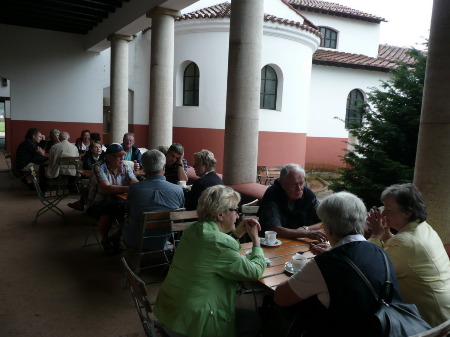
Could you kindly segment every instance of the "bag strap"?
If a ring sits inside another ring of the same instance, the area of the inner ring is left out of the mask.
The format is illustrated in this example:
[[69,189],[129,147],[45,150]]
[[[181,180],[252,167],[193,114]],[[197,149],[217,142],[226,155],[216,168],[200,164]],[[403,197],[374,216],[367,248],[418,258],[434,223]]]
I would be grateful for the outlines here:
[[333,255],[345,261],[360,277],[364,281],[374,297],[378,303],[381,299],[387,303],[391,303],[393,295],[393,290],[392,283],[388,280],[390,280],[390,274],[387,257],[384,251],[381,251],[384,261],[386,276],[386,280],[383,286],[383,293],[380,299],[370,282],[361,270],[356,266],[352,260],[347,257],[344,253],[337,251],[331,251]]

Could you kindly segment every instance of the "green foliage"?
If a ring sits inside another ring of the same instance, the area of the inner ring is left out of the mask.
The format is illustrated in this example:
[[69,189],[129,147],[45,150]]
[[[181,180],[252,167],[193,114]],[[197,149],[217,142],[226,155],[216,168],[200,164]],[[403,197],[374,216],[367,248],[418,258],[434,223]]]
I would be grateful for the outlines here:
[[345,190],[353,193],[362,198],[368,207],[380,204],[379,198],[382,191],[385,187],[398,183],[412,182],[414,169],[418,136],[426,62],[426,56],[417,50],[413,49],[410,54],[416,62],[413,66],[405,63],[399,63],[397,68],[392,71],[392,77],[386,81],[382,81],[381,88],[372,88],[367,95],[367,102],[360,109],[363,116],[363,125],[354,127],[350,132],[358,139],[357,144],[352,144],[355,151],[347,151],[343,159],[347,167],[341,170],[341,178],[329,187],[335,192]]

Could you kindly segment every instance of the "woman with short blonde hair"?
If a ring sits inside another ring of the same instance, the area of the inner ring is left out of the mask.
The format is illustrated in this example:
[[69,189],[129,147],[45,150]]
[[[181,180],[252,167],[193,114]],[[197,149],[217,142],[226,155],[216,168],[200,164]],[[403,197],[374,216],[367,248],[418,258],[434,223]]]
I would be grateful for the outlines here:
[[[205,190],[199,200],[198,213],[198,221],[185,229],[178,246],[169,272],[159,291],[155,307],[155,314],[167,330],[180,336],[257,336],[260,326],[257,313],[235,308],[235,301],[237,281],[257,280],[261,277],[266,265],[258,236],[259,224],[255,219],[244,219],[235,228],[235,223],[238,218],[237,209],[241,197],[232,188],[220,185],[216,185]],[[252,251],[248,258],[240,254],[240,244],[238,239],[246,233],[249,235],[253,243]]]

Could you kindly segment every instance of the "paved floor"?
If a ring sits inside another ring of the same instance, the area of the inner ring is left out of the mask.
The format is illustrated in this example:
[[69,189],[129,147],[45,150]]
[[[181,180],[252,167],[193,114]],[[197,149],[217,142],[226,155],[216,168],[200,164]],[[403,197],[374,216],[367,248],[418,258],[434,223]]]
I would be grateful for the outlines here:
[[[1,272],[0,285],[0,336],[42,336],[49,337],[74,336],[108,336],[139,337],[144,335],[128,290],[124,288],[124,279],[118,257],[105,257],[96,246],[82,248],[85,235],[89,229],[81,212],[67,208],[67,200],[61,204],[67,218],[65,221],[53,213],[47,213],[40,218],[36,227],[30,226],[40,204],[34,192],[10,177],[8,172],[0,172],[0,268]],[[254,304],[253,295],[243,295],[237,299],[241,306],[253,308]],[[155,299],[159,285],[148,286],[151,298]]]

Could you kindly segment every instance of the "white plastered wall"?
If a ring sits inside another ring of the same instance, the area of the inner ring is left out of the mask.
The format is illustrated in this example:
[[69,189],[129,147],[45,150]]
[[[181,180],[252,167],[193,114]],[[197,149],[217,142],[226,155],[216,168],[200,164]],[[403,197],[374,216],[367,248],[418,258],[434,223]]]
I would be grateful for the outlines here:
[[5,25],[0,25],[0,39],[3,47],[0,56],[0,74],[11,80],[11,103],[14,108],[11,115],[12,120],[21,120],[62,121],[69,122],[102,122],[102,69],[100,60],[97,53],[87,52],[83,50],[84,42],[83,37],[78,35],[27,28]]
[[348,53],[361,54],[373,57],[377,57],[378,53],[380,28],[380,24],[376,23],[322,14],[318,14],[304,11],[302,14],[317,26],[323,26],[331,28],[338,32],[337,49],[329,49]]
[[327,137],[348,138],[348,132],[345,128],[343,120],[345,120],[347,96],[352,89],[359,89],[366,93],[372,88],[380,85],[380,80],[387,80],[390,74],[379,72],[318,65],[313,65],[312,69],[310,93],[309,107],[308,136],[315,137]]

